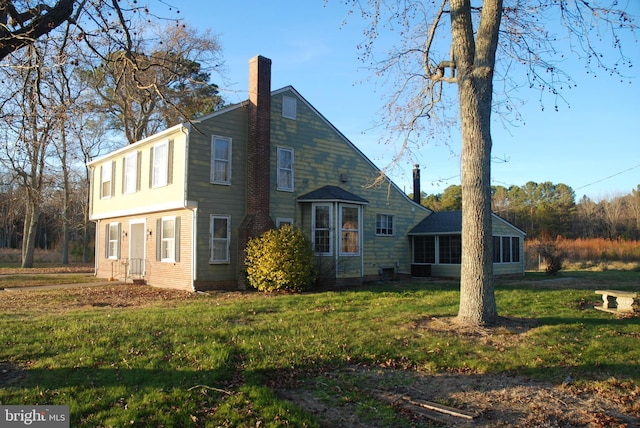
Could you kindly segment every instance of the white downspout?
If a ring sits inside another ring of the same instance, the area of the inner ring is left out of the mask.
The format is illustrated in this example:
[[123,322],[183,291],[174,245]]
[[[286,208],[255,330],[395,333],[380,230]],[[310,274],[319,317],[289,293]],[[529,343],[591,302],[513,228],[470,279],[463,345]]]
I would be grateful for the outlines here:
[[101,253],[99,251],[101,245],[100,242],[100,237],[101,223],[100,219],[95,221],[96,227],[95,239],[94,258],[94,276],[96,276],[97,277],[99,269],[99,258]]
[[183,192],[184,208],[191,210],[192,215],[191,224],[192,233],[191,238],[192,242],[191,251],[190,280],[192,291],[196,292],[195,283],[197,279],[197,260],[198,256],[197,251],[197,219],[198,201],[188,201],[189,160],[190,124],[185,124],[179,130],[185,134],[185,157],[183,187],[184,185]]

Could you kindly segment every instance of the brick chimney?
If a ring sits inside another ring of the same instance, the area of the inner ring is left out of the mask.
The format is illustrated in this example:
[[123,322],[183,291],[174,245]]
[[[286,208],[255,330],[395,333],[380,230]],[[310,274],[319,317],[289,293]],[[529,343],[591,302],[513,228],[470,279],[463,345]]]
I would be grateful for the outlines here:
[[262,56],[256,56],[249,61],[249,85],[247,163],[247,184],[246,195],[247,201],[246,214],[240,226],[238,247],[238,288],[245,288],[246,279],[245,268],[245,248],[249,239],[258,235],[276,226],[269,215],[270,190],[270,171],[271,79],[271,60]]
[[271,84],[271,60],[261,56],[256,56],[249,61],[249,89],[247,165],[247,214],[255,217],[254,222],[256,235],[273,227],[273,223],[269,215],[270,185],[270,166]]
[[420,169],[418,164],[414,164],[413,175],[413,200],[415,203],[420,204],[421,200],[420,177]]

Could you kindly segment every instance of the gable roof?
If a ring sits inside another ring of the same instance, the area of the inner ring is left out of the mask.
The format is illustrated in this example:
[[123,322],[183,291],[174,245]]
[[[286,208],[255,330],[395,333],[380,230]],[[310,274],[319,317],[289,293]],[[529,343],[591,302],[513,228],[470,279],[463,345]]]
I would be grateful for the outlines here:
[[337,186],[327,185],[299,197],[297,202],[306,202],[331,201],[348,202],[358,204],[368,204],[368,201],[360,197]]
[[[362,158],[376,171],[380,171],[380,169],[352,142],[323,115],[312,105],[292,86],[290,85],[271,91],[271,97],[290,91],[326,124],[355,152]],[[197,128],[197,123],[202,122],[208,119],[245,106],[248,104],[248,100],[230,105],[218,111],[213,112],[208,115],[195,119],[192,126]],[[386,182],[396,189],[401,196],[408,201],[414,204],[414,206],[428,213],[433,211],[417,203],[410,198],[390,179],[386,178]],[[351,194],[347,199],[318,199],[321,200],[342,200],[350,202],[363,203],[365,204],[369,202],[352,194]],[[190,127],[186,123],[185,127]],[[349,199],[354,197],[357,199]]]
[[[444,234],[445,233],[462,233],[462,210],[457,210],[455,211],[450,211],[434,212],[409,231],[408,235]],[[526,232],[525,232],[506,220],[493,213],[492,214],[492,219],[500,221],[526,236]]]

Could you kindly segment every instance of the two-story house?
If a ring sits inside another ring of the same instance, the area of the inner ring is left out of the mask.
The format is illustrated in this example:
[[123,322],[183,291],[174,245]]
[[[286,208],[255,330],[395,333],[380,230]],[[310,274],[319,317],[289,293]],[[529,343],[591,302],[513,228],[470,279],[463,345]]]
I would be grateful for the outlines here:
[[[290,223],[303,229],[310,239],[316,254],[337,284],[363,281],[383,275],[398,275],[425,275],[424,264],[440,264],[440,239],[433,230],[418,227],[432,212],[409,198],[393,183],[387,180],[382,185],[370,186],[380,171],[374,164],[291,86],[271,91],[271,60],[258,56],[250,60],[249,99],[188,123],[178,125],[90,162],[92,173],[90,216],[96,223],[96,275],[103,277],[143,279],[151,285],[189,290],[226,289],[243,288],[245,283],[244,249],[248,239],[283,223]],[[522,253],[524,233],[513,226],[509,233],[519,237],[517,255]],[[433,257],[424,257],[424,247],[416,253],[414,246],[433,244]],[[523,273],[522,262],[514,263],[506,273]]]

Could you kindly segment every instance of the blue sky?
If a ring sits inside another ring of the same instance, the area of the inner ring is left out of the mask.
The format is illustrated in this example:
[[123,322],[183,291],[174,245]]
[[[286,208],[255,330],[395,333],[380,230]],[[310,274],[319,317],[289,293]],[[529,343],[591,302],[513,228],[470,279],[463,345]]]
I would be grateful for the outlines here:
[[[337,0],[200,0],[191,0],[179,5],[180,15],[189,25],[201,29],[208,28],[220,38],[226,74],[212,77],[230,103],[247,99],[248,60],[258,54],[272,59],[272,90],[291,85],[379,167],[387,165],[397,148],[379,142],[384,127],[379,126],[383,98],[371,73],[358,58],[357,45],[364,40],[362,22],[355,17],[347,17],[347,7]],[[640,184],[640,41],[629,37],[624,50],[635,62],[629,79],[623,80],[601,74],[596,77],[585,74],[583,64],[577,60],[564,66],[579,86],[563,94],[569,105],[559,104],[559,111],[554,111],[553,100],[546,99],[544,111],[540,107],[540,94],[535,90],[523,90],[516,95],[525,102],[520,110],[525,122],[505,128],[497,119],[492,126],[493,156],[500,159],[492,164],[492,185],[522,185],[529,181],[563,183],[573,187],[578,199],[585,195],[596,200],[629,193]],[[414,158],[403,160],[391,175],[394,182],[410,193],[413,163],[421,164],[422,190],[428,193],[441,193],[448,185],[459,184],[460,162],[459,158],[460,144],[457,131],[453,131],[451,142],[425,145],[416,152]],[[629,9],[640,23],[640,1],[627,0]]]

